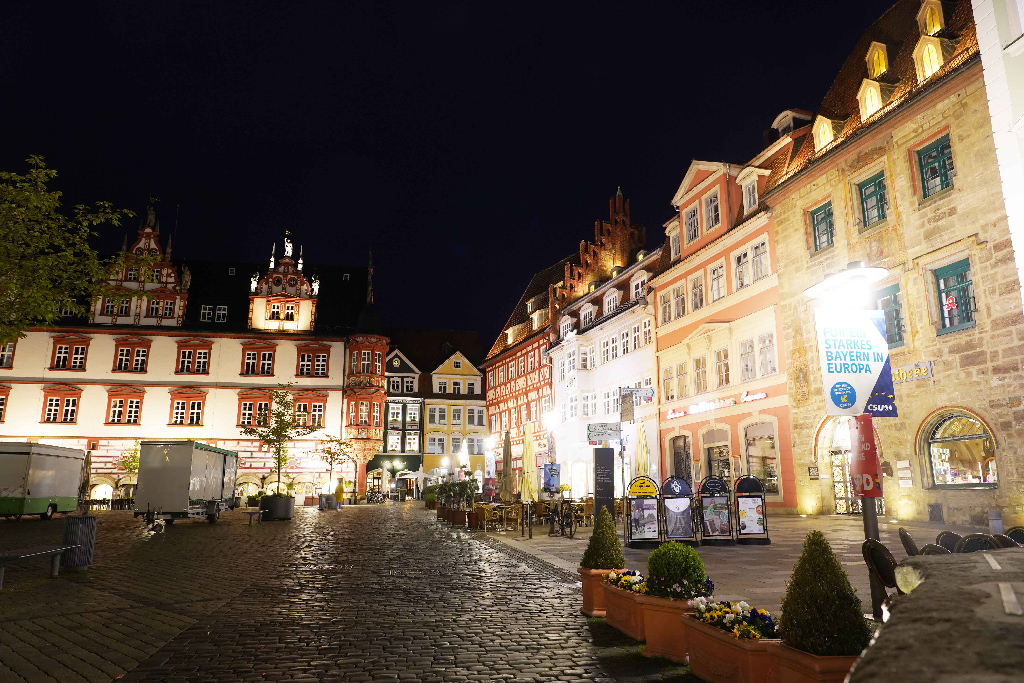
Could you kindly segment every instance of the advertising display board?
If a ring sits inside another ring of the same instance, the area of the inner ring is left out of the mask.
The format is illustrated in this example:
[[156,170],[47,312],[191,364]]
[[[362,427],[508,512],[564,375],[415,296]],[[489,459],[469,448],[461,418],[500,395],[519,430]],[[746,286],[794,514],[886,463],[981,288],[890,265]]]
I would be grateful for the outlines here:
[[496,471],[496,458],[493,451],[485,454],[484,466],[483,495],[489,497],[493,497],[497,494]]
[[734,486],[736,507],[737,537],[737,543],[744,544],[771,544],[767,534],[767,507],[764,497],[765,493],[763,484],[759,479],[751,475],[746,475],[737,479]]
[[898,417],[897,413],[883,311],[839,308],[816,308],[815,312],[818,348],[827,416],[851,416],[869,413],[877,417]]
[[733,536],[730,492],[727,483],[718,477],[707,477],[701,483],[698,500],[701,524],[701,544],[734,544]]
[[648,476],[640,476],[631,481],[628,488],[627,533],[627,545],[631,546],[638,541],[658,541],[660,537],[659,512],[659,490],[656,482]]
[[558,494],[560,485],[560,464],[554,463],[545,463],[543,466],[543,479],[542,488],[547,493]]
[[594,512],[596,516],[602,506],[605,506],[614,518],[615,514],[614,495],[614,465],[615,451],[611,448],[594,448],[594,455]]
[[676,477],[669,477],[662,484],[662,505],[664,521],[665,537],[670,540],[695,540],[695,532],[693,512],[693,493],[686,481]]

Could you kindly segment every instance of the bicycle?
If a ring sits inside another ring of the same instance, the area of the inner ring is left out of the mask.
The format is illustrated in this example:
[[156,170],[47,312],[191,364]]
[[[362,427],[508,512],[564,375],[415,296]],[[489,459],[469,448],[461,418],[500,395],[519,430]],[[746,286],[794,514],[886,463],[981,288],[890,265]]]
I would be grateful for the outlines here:
[[552,532],[556,521],[559,527],[559,535],[563,536],[567,535],[573,539],[576,528],[576,505],[566,502],[562,502],[557,507],[552,506],[550,513]]

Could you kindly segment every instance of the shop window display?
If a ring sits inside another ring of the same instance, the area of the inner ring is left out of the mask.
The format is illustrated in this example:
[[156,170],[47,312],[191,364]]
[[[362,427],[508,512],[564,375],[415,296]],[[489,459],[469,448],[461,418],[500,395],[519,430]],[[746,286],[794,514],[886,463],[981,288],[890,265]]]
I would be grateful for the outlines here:
[[928,454],[936,487],[985,486],[995,486],[998,480],[995,456],[995,445],[991,433],[979,419],[967,413],[956,412],[943,416],[928,436]]

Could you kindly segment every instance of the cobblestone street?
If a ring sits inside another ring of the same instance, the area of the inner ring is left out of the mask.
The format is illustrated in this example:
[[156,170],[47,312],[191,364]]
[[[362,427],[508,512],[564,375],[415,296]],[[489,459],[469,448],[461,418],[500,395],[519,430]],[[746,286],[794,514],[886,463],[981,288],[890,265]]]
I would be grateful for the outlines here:
[[[576,575],[480,535],[448,528],[418,502],[342,508],[338,513],[300,507],[293,521],[248,526],[241,512],[226,513],[215,526],[202,521],[179,523],[159,534],[148,531],[126,512],[100,512],[96,562],[87,572],[64,571],[56,581],[48,578],[44,563],[10,566],[0,598],[0,681],[149,681],[320,680],[324,681],[621,680],[687,680],[679,666],[641,656],[637,644],[580,615]],[[60,540],[63,522],[0,521],[0,547],[13,548]]]

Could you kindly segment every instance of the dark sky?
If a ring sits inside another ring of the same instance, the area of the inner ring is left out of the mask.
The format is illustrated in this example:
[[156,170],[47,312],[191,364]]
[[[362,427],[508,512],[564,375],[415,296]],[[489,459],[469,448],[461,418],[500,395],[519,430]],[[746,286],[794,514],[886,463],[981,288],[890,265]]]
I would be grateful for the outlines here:
[[[149,195],[157,196],[165,233],[177,222],[175,257],[262,259],[289,228],[310,261],[357,265],[374,247],[376,296],[387,324],[477,329],[490,344],[532,273],[577,250],[619,185],[631,200],[634,221],[647,225],[650,247],[661,241],[673,194],[692,159],[744,161],[760,150],[762,130],[786,107],[815,109],[859,34],[891,4],[888,0],[855,3],[799,2],[490,3],[226,2],[6,2],[0,28],[0,169],[21,171],[29,153],[45,156],[69,202],[104,200],[141,212]],[[110,251],[120,245],[124,229],[106,231],[99,246]]]

